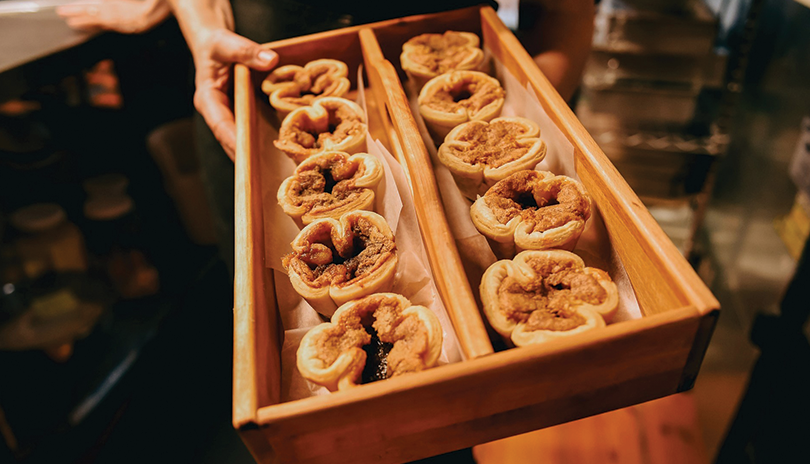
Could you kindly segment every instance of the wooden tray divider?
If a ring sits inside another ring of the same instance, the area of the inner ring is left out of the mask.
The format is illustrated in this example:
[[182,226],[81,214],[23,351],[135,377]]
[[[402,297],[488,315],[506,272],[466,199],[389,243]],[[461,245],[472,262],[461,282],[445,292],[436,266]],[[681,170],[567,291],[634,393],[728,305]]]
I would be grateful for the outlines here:
[[[385,102],[386,93],[383,87],[384,84],[379,73],[371,63],[375,63],[384,59],[373,32],[370,28],[366,27],[358,30],[364,61],[364,65],[365,73],[368,79],[366,91],[372,93],[373,99],[366,97],[367,107],[372,100],[376,103],[369,108],[369,112],[373,109],[377,111],[376,115],[382,123],[389,142],[389,147],[395,152],[391,154],[397,159],[401,161],[404,155],[402,151],[403,148],[395,129],[389,117]],[[407,166],[401,164],[407,179],[410,183],[410,176],[407,170]]]
[[368,67],[367,71],[381,111],[383,120],[391,133],[389,139],[410,181],[417,217],[436,285],[451,319],[464,355],[469,359],[493,353],[494,351],[490,342],[451,232],[443,208],[429,155],[421,138],[397,73],[392,64],[383,58],[382,51],[371,29],[360,30],[361,42]]

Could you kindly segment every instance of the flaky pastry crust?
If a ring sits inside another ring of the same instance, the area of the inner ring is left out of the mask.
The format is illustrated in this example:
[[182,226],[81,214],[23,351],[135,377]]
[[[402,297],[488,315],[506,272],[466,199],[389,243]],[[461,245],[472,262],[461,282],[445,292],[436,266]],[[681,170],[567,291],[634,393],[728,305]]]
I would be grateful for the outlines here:
[[341,151],[352,154],[366,150],[366,140],[367,126],[362,108],[354,102],[338,97],[324,97],[315,101],[312,105],[299,108],[293,111],[285,117],[280,128],[278,139],[274,141],[274,145],[298,163],[313,155],[329,151]]
[[326,96],[343,97],[349,90],[350,84],[347,65],[341,61],[330,59],[319,59],[308,63],[304,66],[290,65],[282,66],[273,70],[261,84],[262,91],[268,95],[270,103],[277,111],[281,120],[288,114],[298,108],[311,105],[315,101]]
[[385,359],[384,379],[412,372],[416,372],[435,366],[441,354],[443,334],[439,320],[431,310],[423,306],[414,305],[405,297],[391,293],[378,293],[343,304],[331,317],[331,321],[314,327],[303,338],[297,352],[297,367],[303,377],[332,391],[349,389],[360,383],[362,373],[367,363],[367,353],[362,347],[372,342],[370,331],[374,332],[379,341],[392,345]]
[[375,191],[384,174],[381,162],[374,156],[363,153],[351,155],[344,152],[334,151],[311,156],[297,166],[293,174],[282,182],[277,194],[277,201],[286,214],[295,220],[300,228],[318,219],[331,217],[336,219],[348,212],[358,210],[372,210],[375,198]]
[[479,46],[480,42],[477,35],[469,32],[446,31],[442,34],[427,33],[411,38],[403,46],[400,58],[402,67],[411,81],[412,79],[420,89],[429,80],[445,72],[456,70],[483,70],[484,64],[484,54]]
[[517,172],[528,169],[532,169],[545,158],[547,147],[540,137],[540,130],[537,124],[530,120],[519,117],[500,117],[489,122],[483,121],[470,121],[456,127],[450,131],[438,151],[439,160],[451,171],[462,193],[468,198],[474,200],[497,182]]
[[339,219],[327,218],[317,220],[304,227],[291,244],[293,252],[284,257],[283,263],[294,289],[319,313],[330,317],[338,306],[350,300],[362,297],[375,292],[389,290],[395,277],[397,261],[395,238],[384,218],[376,213],[365,211],[354,211],[342,215]]
[[427,82],[420,92],[418,102],[420,113],[424,119],[427,127],[437,146],[443,142],[447,134],[455,127],[468,121],[489,121],[499,116],[504,104],[505,93],[498,80],[478,71],[452,71],[438,76]]
[[528,170],[516,173],[498,182],[471,205],[471,217],[475,226],[488,240],[498,258],[508,258],[522,250],[564,249],[573,251],[591,213],[590,198],[580,182],[565,176],[556,176],[549,172]]
[[572,335],[603,326],[612,319],[618,308],[618,290],[606,272],[599,269],[587,267],[579,256],[564,250],[523,251],[512,260],[501,260],[490,266],[482,277],[480,292],[485,314],[491,326],[505,339],[519,346],[540,343],[553,339]]

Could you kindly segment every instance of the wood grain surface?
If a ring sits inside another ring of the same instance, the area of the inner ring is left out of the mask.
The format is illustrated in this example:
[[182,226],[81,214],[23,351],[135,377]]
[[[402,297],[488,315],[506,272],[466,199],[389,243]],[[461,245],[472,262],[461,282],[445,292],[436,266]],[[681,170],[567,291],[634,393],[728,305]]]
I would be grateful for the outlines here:
[[706,447],[701,437],[695,400],[688,392],[549,428],[496,441],[475,447],[474,455],[478,464],[533,464],[539,462],[546,464],[577,464],[600,463],[643,464],[709,464]]

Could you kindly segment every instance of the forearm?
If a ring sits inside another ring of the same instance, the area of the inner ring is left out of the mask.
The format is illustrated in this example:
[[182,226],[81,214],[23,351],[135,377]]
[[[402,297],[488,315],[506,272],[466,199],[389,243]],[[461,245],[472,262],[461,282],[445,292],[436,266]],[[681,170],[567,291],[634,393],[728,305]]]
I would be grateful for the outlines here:
[[272,50],[264,49],[258,44],[233,32],[234,20],[229,0],[167,0],[170,4],[192,53],[195,65],[195,85],[194,104],[230,158],[234,159],[236,140],[234,116],[229,95],[231,68],[234,63],[242,64],[259,71],[268,71],[274,67],[278,61],[278,55]]
[[569,0],[561,2],[545,1],[535,7],[536,23],[525,39],[526,45],[538,66],[563,97],[569,99],[579,85],[582,73],[590,51],[594,25],[594,5],[592,0]]
[[201,48],[203,48],[213,32],[224,29],[233,31],[234,23],[232,9],[228,0],[167,0],[171,7],[192,53],[196,58]]

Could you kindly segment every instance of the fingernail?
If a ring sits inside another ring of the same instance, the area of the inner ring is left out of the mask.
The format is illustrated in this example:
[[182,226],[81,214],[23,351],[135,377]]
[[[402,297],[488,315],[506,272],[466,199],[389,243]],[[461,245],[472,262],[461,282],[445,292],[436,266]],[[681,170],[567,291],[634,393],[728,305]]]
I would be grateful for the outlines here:
[[270,62],[276,58],[276,53],[268,50],[262,50],[258,55],[258,57],[261,61],[269,63]]

